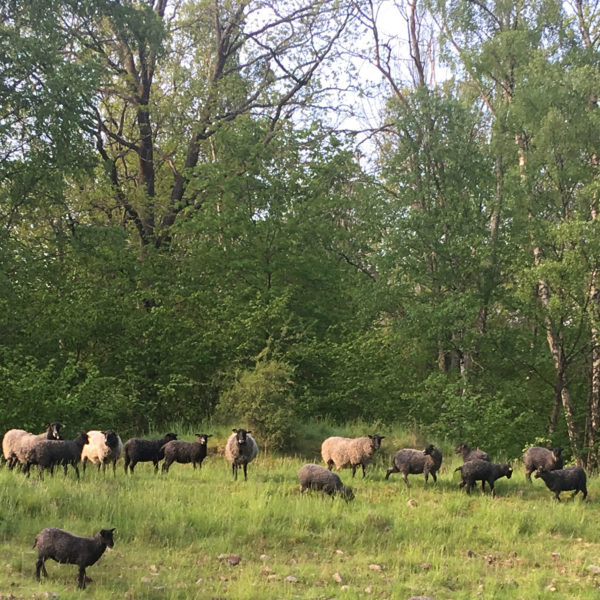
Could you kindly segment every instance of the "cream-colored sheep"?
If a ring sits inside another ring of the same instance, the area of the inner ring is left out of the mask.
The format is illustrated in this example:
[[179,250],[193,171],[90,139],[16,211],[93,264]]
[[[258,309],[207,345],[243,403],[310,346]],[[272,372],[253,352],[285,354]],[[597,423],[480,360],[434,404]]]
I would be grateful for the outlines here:
[[83,446],[81,456],[84,472],[88,461],[98,466],[99,471],[101,464],[104,472],[107,464],[112,463],[113,467],[113,473],[116,474],[116,462],[120,457],[123,450],[123,444],[121,438],[112,430],[101,431],[93,430],[87,432],[88,438],[88,443]]
[[11,429],[4,434],[2,441],[2,449],[3,455],[8,464],[9,469],[12,469],[17,460],[15,449],[21,437],[25,435],[30,435],[25,430],[19,429]]
[[364,478],[366,467],[372,459],[375,451],[379,449],[385,436],[373,435],[367,437],[353,438],[347,438],[334,436],[326,439],[322,444],[321,449],[321,453],[323,460],[327,465],[330,471],[334,465],[337,470],[344,468],[349,467],[352,469],[352,476],[355,476],[356,468],[361,464]]

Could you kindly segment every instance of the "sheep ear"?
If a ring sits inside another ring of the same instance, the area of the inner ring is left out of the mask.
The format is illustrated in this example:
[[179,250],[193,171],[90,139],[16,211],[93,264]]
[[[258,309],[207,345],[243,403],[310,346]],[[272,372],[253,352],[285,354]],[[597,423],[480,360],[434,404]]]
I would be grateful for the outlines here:
[[213,437],[213,435],[211,434],[206,434],[207,439],[208,438]]
[[239,430],[235,428],[231,430],[233,431],[231,432],[237,433],[238,431]]

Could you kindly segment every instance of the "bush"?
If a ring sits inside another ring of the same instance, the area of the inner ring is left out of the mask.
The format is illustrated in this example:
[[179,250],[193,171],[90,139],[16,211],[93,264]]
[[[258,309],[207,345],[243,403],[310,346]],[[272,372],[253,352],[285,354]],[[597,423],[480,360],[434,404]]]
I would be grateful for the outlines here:
[[295,399],[293,395],[293,367],[284,362],[276,360],[258,361],[253,370],[246,370],[238,374],[232,386],[221,395],[217,408],[217,417],[230,423],[235,418],[237,425],[251,430],[258,441],[270,450],[281,450],[289,448],[293,443],[293,433],[295,429]]

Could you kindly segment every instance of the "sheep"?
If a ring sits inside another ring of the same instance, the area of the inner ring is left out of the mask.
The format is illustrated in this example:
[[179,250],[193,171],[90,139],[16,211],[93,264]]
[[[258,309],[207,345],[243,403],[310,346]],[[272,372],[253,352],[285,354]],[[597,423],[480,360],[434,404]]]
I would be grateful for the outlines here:
[[87,432],[89,442],[82,447],[81,457],[84,473],[85,471],[87,462],[97,464],[99,471],[101,465],[104,473],[108,463],[112,463],[113,467],[113,474],[116,475],[116,463],[121,455],[123,448],[121,438],[111,429],[104,431],[91,430]]
[[24,469],[24,473],[29,476],[30,467],[35,464],[38,465],[40,479],[44,468],[49,469],[52,476],[55,465],[63,465],[65,474],[67,473],[67,467],[70,463],[75,470],[77,479],[79,479],[78,463],[80,462],[82,450],[83,446],[88,442],[88,435],[84,432],[79,432],[74,440],[44,440],[33,447],[28,455]]
[[107,547],[112,548],[114,544],[113,535],[115,528],[101,530],[91,538],[80,537],[58,528],[45,528],[37,535],[32,548],[37,546],[38,554],[35,577],[40,582],[40,571],[45,577],[49,577],[44,564],[48,557],[62,564],[74,564],[79,567],[78,586],[81,590],[86,588],[86,568],[96,563],[102,555]]
[[156,440],[146,440],[139,438],[132,438],[127,441],[124,446],[124,463],[125,473],[128,473],[128,467],[133,474],[135,466],[139,462],[153,462],[154,466],[154,472],[158,473],[158,462],[164,458],[163,447],[169,442],[173,440],[177,440],[177,435],[174,433],[167,433],[163,438]]
[[45,432],[36,435],[21,429],[11,429],[3,436],[2,446],[3,454],[7,462],[8,468],[12,470],[17,463],[25,465],[27,455],[32,447],[38,442],[42,440],[61,439],[60,430],[63,426],[61,423],[54,422],[49,424]]
[[478,459],[488,461],[490,461],[489,456],[485,451],[478,449],[471,449],[468,444],[464,443],[460,443],[455,449],[455,454],[462,454],[463,458],[463,463],[467,462],[474,459]]
[[352,438],[347,438],[334,436],[326,439],[321,446],[321,457],[331,471],[334,466],[337,470],[347,467],[351,467],[352,471],[352,477],[355,477],[356,468],[361,465],[364,479],[366,467],[372,459],[373,455],[380,448],[381,443],[385,436],[373,435],[368,435],[368,437]]
[[561,491],[569,491],[574,490],[573,497],[580,491],[582,492],[584,501],[587,497],[586,474],[583,468],[578,466],[571,466],[564,469],[556,469],[548,470],[545,466],[540,466],[536,471],[534,477],[542,479],[550,491],[554,492],[554,498],[560,502],[559,495]]
[[311,463],[303,466],[298,472],[298,476],[301,486],[301,494],[307,489],[319,490],[333,497],[338,494],[347,501],[354,500],[354,494],[351,488],[343,485],[339,476],[324,467]]
[[557,447],[550,450],[540,447],[531,447],[523,455],[523,460],[525,467],[525,475],[527,480],[531,483],[531,474],[540,467],[544,467],[548,471],[562,469],[563,465],[562,448]]
[[170,441],[163,446],[162,451],[164,454],[164,461],[162,467],[162,472],[167,472],[173,462],[184,463],[192,463],[195,470],[197,464],[201,468],[202,462],[207,454],[207,439],[212,436],[208,434],[196,433],[198,440],[197,442],[188,442],[176,440]]
[[225,457],[232,465],[232,472],[235,480],[237,480],[239,466],[243,466],[244,478],[247,481],[247,465],[258,455],[258,447],[250,432],[240,428],[238,429],[232,429],[233,433],[229,437],[225,446]]
[[511,478],[513,470],[509,463],[497,464],[481,459],[473,459],[456,468],[455,471],[461,471],[462,480],[459,487],[466,487],[466,493],[469,495],[476,481],[482,481],[482,491],[485,491],[485,483],[487,482],[492,492],[492,495],[495,496],[494,482],[501,477]]
[[407,486],[410,487],[407,476],[411,474],[425,473],[425,483],[427,486],[429,473],[436,483],[437,479],[436,473],[440,468],[442,461],[442,453],[434,445],[430,444],[423,451],[409,448],[402,449],[394,455],[392,467],[387,470],[385,478],[387,480],[392,473],[402,473],[403,479]]

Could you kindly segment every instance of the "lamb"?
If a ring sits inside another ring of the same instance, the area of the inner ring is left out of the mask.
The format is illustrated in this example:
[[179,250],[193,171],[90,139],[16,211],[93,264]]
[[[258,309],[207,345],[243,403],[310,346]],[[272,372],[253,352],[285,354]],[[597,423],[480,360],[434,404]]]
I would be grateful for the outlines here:
[[411,474],[425,473],[425,483],[427,486],[429,473],[436,483],[437,479],[436,473],[440,469],[442,461],[442,453],[434,445],[430,444],[422,451],[408,448],[402,449],[394,455],[392,467],[387,470],[385,478],[387,480],[392,473],[402,473],[404,481],[409,488],[410,486],[407,476]]
[[40,434],[33,434],[21,429],[11,429],[3,436],[2,446],[3,454],[7,462],[8,468],[12,470],[17,463],[25,465],[27,455],[32,447],[41,440],[52,439],[61,440],[60,429],[64,426],[60,423],[54,422],[49,424],[46,431]]
[[455,449],[455,454],[462,454],[463,458],[463,463],[467,462],[474,459],[478,459],[482,460],[489,461],[489,455],[485,451],[478,449],[471,449],[468,444],[464,443],[460,443]]
[[352,477],[355,477],[356,468],[361,465],[364,479],[366,466],[370,463],[374,454],[380,447],[381,443],[385,436],[373,435],[368,435],[368,437],[352,438],[347,438],[335,436],[328,438],[322,443],[321,450],[322,459],[327,465],[330,471],[334,466],[337,470],[347,467],[351,467],[352,471]]
[[338,475],[321,466],[311,463],[303,466],[298,473],[302,493],[307,489],[319,490],[333,497],[338,494],[347,501],[354,500],[354,494],[351,488],[343,485]]
[[85,471],[87,462],[98,464],[98,471],[101,465],[104,473],[107,464],[112,463],[113,467],[113,474],[116,475],[116,462],[120,458],[123,448],[121,438],[111,429],[104,431],[91,430],[87,432],[88,438],[88,443],[83,446],[81,454],[81,459],[83,463],[83,470]]
[[583,468],[578,466],[571,466],[564,469],[558,469],[548,470],[545,466],[540,466],[535,473],[535,478],[541,478],[544,482],[549,490],[554,492],[554,498],[558,501],[560,501],[559,495],[561,491],[569,491],[574,490],[573,497],[581,490],[584,500],[587,497],[586,474]]
[[164,452],[163,447],[169,442],[173,440],[177,440],[177,435],[174,433],[167,433],[163,438],[156,440],[146,440],[139,438],[132,438],[127,441],[124,446],[124,462],[125,474],[129,469],[132,474],[135,467],[138,462],[153,462],[155,474],[158,472],[158,462],[164,458]]
[[72,465],[75,470],[77,479],[79,479],[78,463],[80,462],[82,450],[83,446],[88,442],[88,438],[87,434],[80,431],[74,440],[44,440],[33,447],[28,455],[24,470],[24,472],[28,477],[31,465],[38,465],[40,478],[42,477],[43,469],[45,468],[50,470],[52,476],[55,465],[63,465],[66,476],[68,464]]
[[112,548],[114,544],[113,536],[114,528],[101,530],[91,538],[80,537],[58,528],[46,528],[36,536],[33,546],[38,548],[38,558],[36,564],[36,580],[40,582],[40,571],[45,577],[49,577],[44,564],[48,557],[62,564],[75,564],[79,566],[78,586],[81,590],[86,588],[86,568],[96,563],[102,555],[107,547]]
[[162,449],[164,456],[164,461],[162,467],[162,472],[167,472],[173,462],[184,463],[192,463],[195,470],[197,464],[201,468],[202,462],[207,454],[207,439],[212,436],[208,434],[197,433],[198,441],[194,442],[188,442],[177,440],[170,441],[165,444]]
[[511,478],[513,470],[509,463],[497,464],[481,459],[473,459],[456,468],[455,471],[461,471],[462,480],[459,487],[465,487],[468,495],[471,491],[476,481],[482,481],[482,491],[485,491],[485,483],[487,482],[492,492],[492,495],[495,496],[494,482],[501,477]]
[[237,480],[239,466],[243,466],[244,477],[247,481],[247,465],[258,455],[258,447],[250,432],[240,428],[238,429],[232,429],[233,433],[229,437],[226,443],[225,450],[225,457],[232,465],[232,472],[235,480]]
[[527,480],[531,483],[531,474],[540,467],[544,467],[547,471],[562,469],[563,465],[562,448],[557,447],[550,450],[540,447],[531,447],[523,454],[523,460],[525,467],[525,475]]

